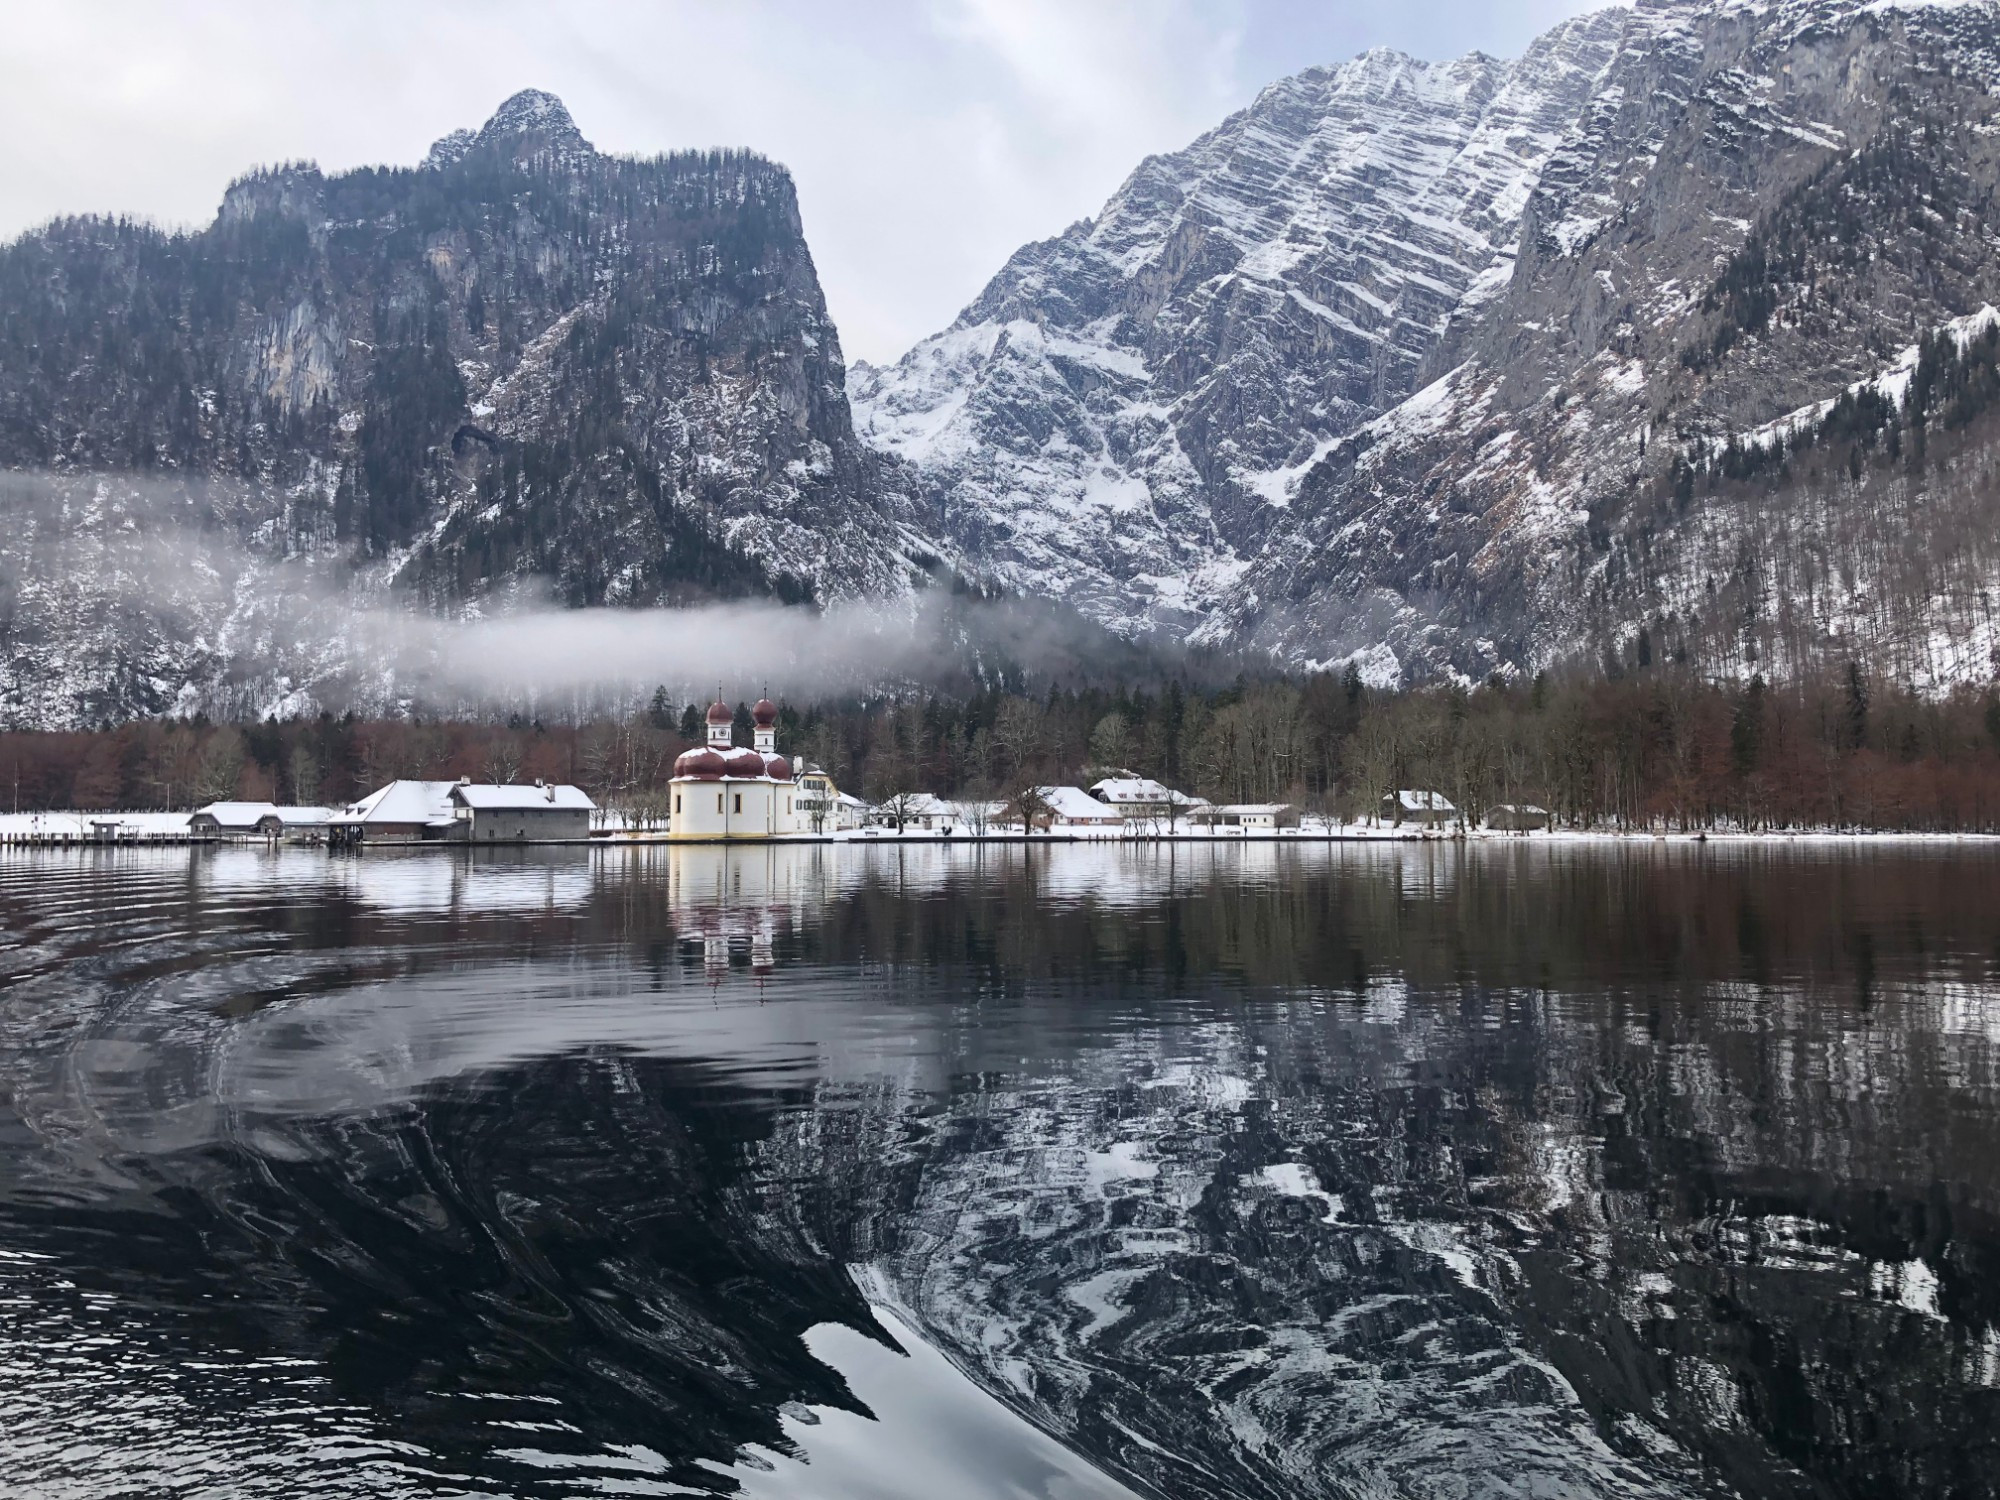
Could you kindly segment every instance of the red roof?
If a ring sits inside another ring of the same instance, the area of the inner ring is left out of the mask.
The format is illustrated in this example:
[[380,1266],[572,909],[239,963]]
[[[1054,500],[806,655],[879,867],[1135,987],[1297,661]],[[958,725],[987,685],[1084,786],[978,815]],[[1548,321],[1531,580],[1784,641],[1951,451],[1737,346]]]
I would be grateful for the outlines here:
[[718,778],[725,774],[726,763],[724,757],[715,750],[706,748],[696,748],[682,753],[676,760],[674,771],[676,777],[703,779]]
[[756,726],[766,728],[775,725],[778,715],[777,707],[767,698],[760,698],[750,712]]
[[725,702],[719,699],[707,709],[706,722],[711,725],[733,724],[734,713]]

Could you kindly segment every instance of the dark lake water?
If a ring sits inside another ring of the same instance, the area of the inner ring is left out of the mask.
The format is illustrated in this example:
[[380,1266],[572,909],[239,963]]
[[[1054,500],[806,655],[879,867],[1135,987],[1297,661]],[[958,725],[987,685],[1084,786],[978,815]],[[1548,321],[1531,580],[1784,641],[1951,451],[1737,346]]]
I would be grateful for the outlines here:
[[0,1493],[29,1496],[687,1495],[950,1500],[1008,1497],[1934,1496],[2000,1493],[2000,852],[1913,844],[1676,845],[658,849],[332,858],[306,851],[110,852],[0,858]]

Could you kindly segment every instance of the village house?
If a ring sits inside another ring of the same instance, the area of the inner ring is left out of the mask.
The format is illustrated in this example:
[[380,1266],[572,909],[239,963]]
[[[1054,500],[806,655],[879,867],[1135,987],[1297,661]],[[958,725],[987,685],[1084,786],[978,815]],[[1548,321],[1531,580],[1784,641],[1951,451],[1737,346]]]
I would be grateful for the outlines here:
[[1152,779],[1121,774],[1101,779],[1088,789],[1098,800],[1116,809],[1129,821],[1161,821],[1186,817],[1199,801]]
[[1291,804],[1279,803],[1204,805],[1195,810],[1190,820],[1194,825],[1254,832],[1299,827],[1300,818],[1299,809]]
[[1428,826],[1456,823],[1459,819],[1458,809],[1440,793],[1416,789],[1402,789],[1385,794],[1381,800],[1380,815],[1383,821],[1396,824],[1413,824]]
[[795,808],[804,832],[827,833],[860,827],[867,807],[861,800],[840,792],[830,774],[817,765],[806,765],[798,772]]
[[723,700],[710,705],[706,717],[707,744],[680,755],[669,785],[672,802],[668,837],[676,841],[756,839],[812,830],[799,802],[800,790],[793,763],[775,751],[777,707],[761,698],[752,711],[754,745],[746,748],[733,746],[733,713]]
[[595,804],[579,787],[539,782],[532,785],[483,785],[462,781],[451,788],[448,798],[456,825],[452,836],[479,843],[580,841],[589,839]]
[[188,819],[189,833],[196,838],[273,840],[297,834],[323,832],[327,824],[335,815],[332,809],[321,807],[283,806],[265,802],[215,802],[196,810]]
[[980,833],[1001,820],[1006,810],[1005,802],[943,798],[931,793],[908,793],[887,799],[866,811],[864,822],[871,826],[959,834]]
[[[1034,793],[1031,826],[1048,831],[1122,829],[1126,818],[1118,809],[1096,799],[1081,788],[1069,786],[1038,787]],[[1014,818],[1020,819],[1021,809],[1017,807],[1010,810]]]
[[1514,804],[1502,803],[1491,808],[1487,814],[1486,825],[1491,830],[1522,832],[1545,830],[1551,826],[1552,816],[1547,809],[1531,804]]

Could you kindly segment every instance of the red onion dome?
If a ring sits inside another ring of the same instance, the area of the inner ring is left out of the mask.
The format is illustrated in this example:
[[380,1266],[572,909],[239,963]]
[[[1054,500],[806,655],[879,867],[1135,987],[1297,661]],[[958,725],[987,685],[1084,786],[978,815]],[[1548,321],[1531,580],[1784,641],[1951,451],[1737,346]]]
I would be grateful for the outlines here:
[[767,698],[760,698],[751,711],[753,722],[758,728],[769,728],[775,725],[778,715],[777,707]]
[[792,764],[786,757],[775,755],[765,756],[765,774],[773,780],[783,782],[791,782],[794,774]]
[[723,761],[724,774],[732,777],[751,778],[760,777],[765,774],[764,756],[752,749],[738,748],[719,758]]
[[706,779],[717,778],[725,774],[725,758],[714,750],[706,748],[697,748],[683,752],[675,761],[674,776],[681,778]]
[[706,722],[710,725],[719,725],[732,724],[734,720],[734,713],[724,701],[719,699],[707,709]]

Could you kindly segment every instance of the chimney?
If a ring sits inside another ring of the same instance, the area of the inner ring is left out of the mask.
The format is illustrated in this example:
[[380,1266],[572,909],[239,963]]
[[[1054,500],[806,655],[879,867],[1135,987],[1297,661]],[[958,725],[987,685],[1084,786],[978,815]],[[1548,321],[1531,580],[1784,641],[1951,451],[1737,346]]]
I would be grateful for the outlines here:
[[553,803],[556,797],[556,788],[552,783],[545,788],[545,797],[547,801]]

